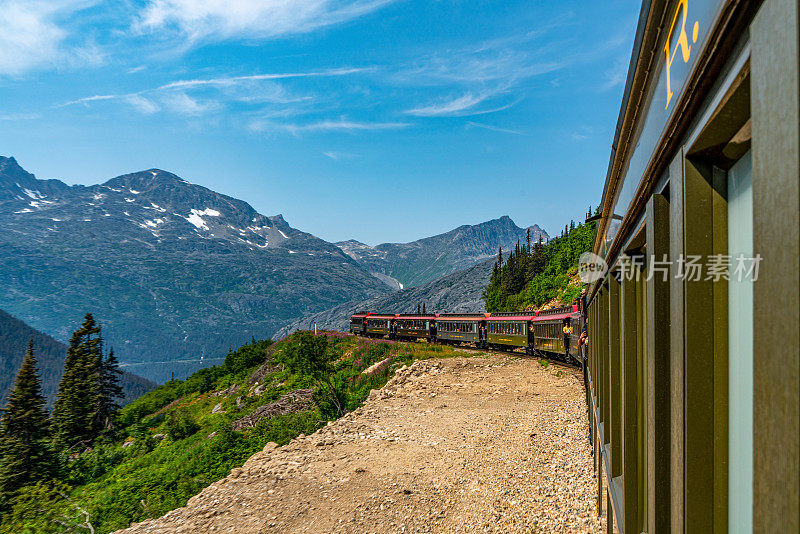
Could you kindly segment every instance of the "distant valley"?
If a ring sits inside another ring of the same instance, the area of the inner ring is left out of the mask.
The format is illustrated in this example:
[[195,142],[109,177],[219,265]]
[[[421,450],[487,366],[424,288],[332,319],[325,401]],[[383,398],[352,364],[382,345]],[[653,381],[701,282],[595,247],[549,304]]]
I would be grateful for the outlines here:
[[[67,347],[49,336],[34,329],[20,320],[0,309],[0,408],[4,405],[5,399],[12,387],[25,353],[29,340],[34,340],[34,354],[37,360],[39,376],[42,381],[42,389],[50,407],[54,401],[62,375]],[[134,374],[123,372],[120,381],[124,394],[124,403],[130,402],[150,390],[155,388],[157,384]],[[77,328],[78,324],[72,325]]]

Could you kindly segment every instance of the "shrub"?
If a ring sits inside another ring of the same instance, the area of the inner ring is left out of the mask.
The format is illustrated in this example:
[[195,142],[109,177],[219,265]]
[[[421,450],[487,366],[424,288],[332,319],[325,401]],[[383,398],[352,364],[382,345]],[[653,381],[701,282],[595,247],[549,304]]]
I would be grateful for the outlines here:
[[191,415],[185,410],[176,410],[167,417],[165,428],[166,433],[174,442],[186,438],[196,433],[201,428]]

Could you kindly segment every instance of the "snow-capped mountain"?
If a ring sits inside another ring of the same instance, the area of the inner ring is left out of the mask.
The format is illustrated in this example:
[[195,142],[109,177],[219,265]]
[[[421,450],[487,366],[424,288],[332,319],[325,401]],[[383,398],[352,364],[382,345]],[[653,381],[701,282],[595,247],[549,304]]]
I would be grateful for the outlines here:
[[[0,157],[0,307],[62,341],[67,335],[66,326],[90,311],[102,320],[106,336],[123,362],[138,363],[224,357],[226,350],[254,337],[265,337],[293,319],[354,299],[379,295],[389,289],[336,246],[290,226],[280,215],[268,217],[258,213],[248,203],[190,183],[172,173],[155,169],[120,176],[93,186],[69,186],[57,180],[38,180],[10,158]],[[154,380],[168,378],[168,366],[133,366],[134,371]]]

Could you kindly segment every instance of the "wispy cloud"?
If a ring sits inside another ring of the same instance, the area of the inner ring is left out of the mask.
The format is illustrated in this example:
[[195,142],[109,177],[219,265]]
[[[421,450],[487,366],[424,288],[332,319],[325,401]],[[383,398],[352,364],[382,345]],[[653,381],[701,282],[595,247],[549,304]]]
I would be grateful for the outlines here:
[[65,65],[75,66],[88,63],[95,64],[102,61],[102,55],[94,45],[69,40],[70,34],[63,22],[98,2],[91,0],[5,0],[0,6],[0,74],[15,76],[32,69],[46,66],[53,67]]
[[504,128],[485,124],[471,121],[467,121],[466,124],[468,128],[472,127],[479,128],[495,132],[511,134],[518,135],[525,135],[524,133],[517,130],[509,129]]
[[125,101],[143,114],[152,114],[157,112],[160,110],[160,106],[151,100],[140,95],[136,94],[126,96]]
[[0,113],[0,120],[5,121],[33,120],[38,119],[42,117],[41,113],[37,112],[32,112],[30,113]]
[[322,153],[323,155],[335,161],[347,159],[351,159],[360,157],[356,154],[344,152],[332,151],[327,151]]
[[185,93],[179,92],[180,93],[171,94],[164,97],[164,104],[173,111],[183,115],[198,116],[218,109],[222,106],[218,102],[211,100],[200,101],[191,97]]
[[410,123],[396,122],[361,122],[344,119],[338,120],[325,120],[303,124],[287,123],[283,123],[268,121],[253,121],[250,125],[250,130],[256,132],[273,131],[277,130],[289,132],[293,135],[298,136],[303,133],[322,132],[332,132],[336,131],[347,132],[389,130],[395,130],[405,128],[411,125]]
[[205,0],[201,2],[194,0],[150,0],[133,28],[141,32],[162,32],[166,30],[179,33],[190,43],[236,39],[264,39],[302,33],[354,19],[375,11],[389,4],[394,0]]
[[363,72],[370,69],[356,68],[341,68],[312,72],[277,73],[265,74],[260,74],[232,77],[223,77],[204,79],[180,80],[163,85],[157,88],[158,90],[179,89],[187,89],[207,86],[220,87],[224,87],[231,86],[248,82],[309,77],[342,76]]
[[468,93],[458,98],[408,110],[404,112],[410,115],[427,117],[440,116],[449,116],[461,114],[477,105],[485,100],[489,96],[486,94],[474,94]]

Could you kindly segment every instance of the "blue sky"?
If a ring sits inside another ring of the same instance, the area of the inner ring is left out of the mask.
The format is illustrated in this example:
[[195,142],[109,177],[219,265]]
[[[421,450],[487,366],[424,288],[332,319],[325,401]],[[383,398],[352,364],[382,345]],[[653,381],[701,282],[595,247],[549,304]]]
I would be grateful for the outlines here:
[[331,241],[353,238],[369,243],[412,240],[508,214],[521,226],[538,223],[552,234],[599,203],[640,5],[635,1],[407,0],[167,0],[100,2],[93,0],[0,0],[0,154],[15,156],[21,165],[41,178],[59,178],[69,183],[92,184],[121,174],[154,167],[172,171],[190,181],[245,200],[266,215],[282,213],[291,225]]

